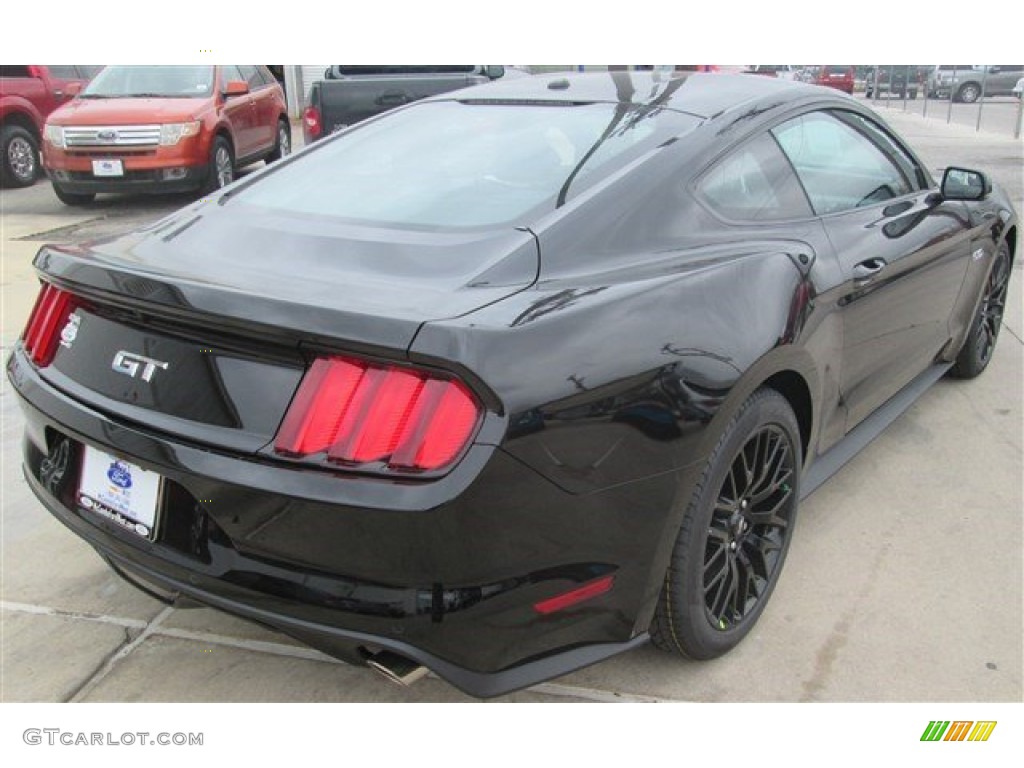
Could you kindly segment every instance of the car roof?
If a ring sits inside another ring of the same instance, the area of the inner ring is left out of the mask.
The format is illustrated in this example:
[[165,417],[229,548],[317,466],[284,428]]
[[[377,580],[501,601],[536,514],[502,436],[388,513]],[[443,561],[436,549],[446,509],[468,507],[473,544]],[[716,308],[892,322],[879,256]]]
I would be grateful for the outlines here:
[[554,73],[494,82],[437,96],[428,100],[562,102],[585,103],[626,103],[638,106],[660,106],[707,119],[752,101],[786,94],[795,98],[821,92],[812,86],[790,80],[740,74],[698,73],[674,73],[616,71],[587,73]]

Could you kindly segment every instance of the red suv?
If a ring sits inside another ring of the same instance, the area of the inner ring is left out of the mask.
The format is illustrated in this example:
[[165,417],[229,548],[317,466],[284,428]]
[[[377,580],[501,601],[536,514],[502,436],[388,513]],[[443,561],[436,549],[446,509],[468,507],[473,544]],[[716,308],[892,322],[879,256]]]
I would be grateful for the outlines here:
[[817,74],[814,82],[818,85],[832,87],[852,95],[854,90],[855,70],[854,66],[850,65],[823,65]]
[[57,197],[69,206],[89,203],[98,192],[149,192],[212,191],[233,181],[236,169],[260,159],[272,161],[290,153],[291,139],[284,92],[266,66],[258,65],[107,66],[73,101],[52,113],[46,124],[43,159]]
[[35,182],[39,173],[39,149],[45,118],[69,97],[72,91],[82,86],[102,67],[87,65],[5,65],[0,66],[0,179],[4,186],[15,187],[29,186]]

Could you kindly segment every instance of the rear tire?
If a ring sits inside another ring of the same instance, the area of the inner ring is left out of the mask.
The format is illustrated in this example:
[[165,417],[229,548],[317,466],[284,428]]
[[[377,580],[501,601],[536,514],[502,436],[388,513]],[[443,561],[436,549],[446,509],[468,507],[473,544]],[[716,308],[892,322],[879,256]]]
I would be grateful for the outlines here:
[[278,121],[275,146],[271,154],[266,157],[266,163],[269,164],[283,158],[291,153],[291,132],[290,125],[286,119],[282,118]]
[[39,175],[39,146],[35,136],[28,130],[18,125],[4,125],[0,131],[0,149],[2,149],[2,161],[0,161],[0,179],[5,187],[17,188],[30,186],[35,183]]
[[743,404],[720,438],[688,504],[672,554],[650,631],[654,646],[696,660],[714,659],[730,650],[747,635],[761,615],[780,575],[796,520],[799,495],[799,470],[802,456],[798,422],[787,400],[773,389],[759,389]]
[[1002,243],[996,253],[983,292],[978,309],[967,337],[949,374],[957,378],[970,379],[978,376],[985,370],[991,360],[1002,323],[1002,318],[1005,307],[1011,268],[1008,244]]

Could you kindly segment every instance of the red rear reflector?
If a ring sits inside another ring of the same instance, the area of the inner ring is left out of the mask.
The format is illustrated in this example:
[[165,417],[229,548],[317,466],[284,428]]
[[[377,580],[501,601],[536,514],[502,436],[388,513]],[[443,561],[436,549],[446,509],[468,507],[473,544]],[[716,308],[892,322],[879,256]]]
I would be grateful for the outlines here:
[[556,612],[610,591],[613,585],[615,575],[609,575],[593,581],[573,590],[535,604],[534,609],[544,615]]
[[454,461],[471,439],[482,412],[475,398],[461,382],[435,377],[423,371],[347,358],[334,357],[317,359],[303,380],[275,440],[275,451],[296,457],[325,453],[329,461],[361,465],[384,462],[391,468],[428,471],[439,469]]
[[49,284],[44,284],[38,296],[22,337],[25,351],[36,365],[44,367],[50,364],[55,354],[60,332],[74,310],[79,305],[76,297]]

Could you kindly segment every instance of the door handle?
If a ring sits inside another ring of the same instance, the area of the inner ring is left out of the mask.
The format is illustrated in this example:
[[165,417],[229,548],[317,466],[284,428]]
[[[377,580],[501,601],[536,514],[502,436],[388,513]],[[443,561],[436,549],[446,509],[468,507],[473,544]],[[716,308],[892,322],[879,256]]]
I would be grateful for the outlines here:
[[853,269],[853,274],[854,280],[860,282],[869,280],[875,277],[883,270],[887,263],[884,258],[876,257],[858,263]]

